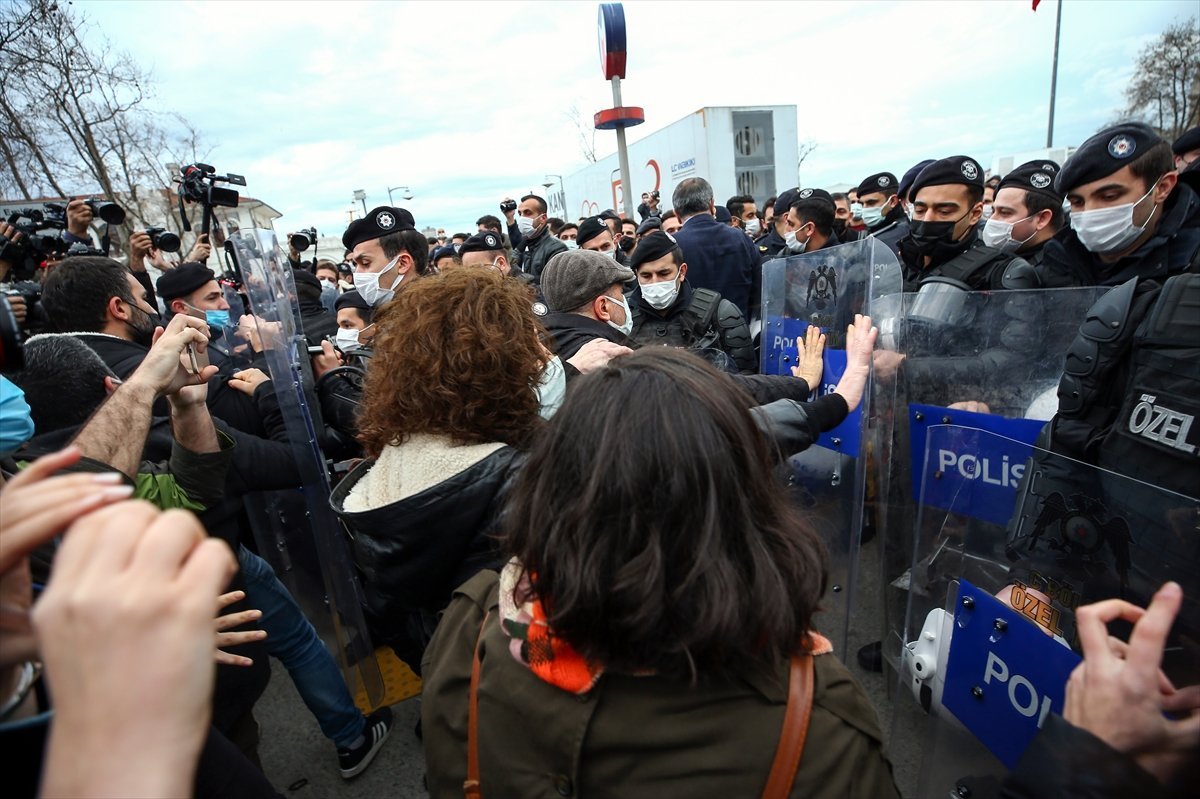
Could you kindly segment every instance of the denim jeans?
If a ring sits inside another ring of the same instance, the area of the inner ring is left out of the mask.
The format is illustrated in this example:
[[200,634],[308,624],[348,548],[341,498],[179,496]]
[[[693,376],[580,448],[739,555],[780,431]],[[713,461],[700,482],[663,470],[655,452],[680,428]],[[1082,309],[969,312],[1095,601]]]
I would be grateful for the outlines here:
[[263,612],[258,626],[267,632],[266,646],[270,654],[283,663],[305,704],[317,720],[323,734],[341,748],[348,748],[365,730],[365,719],[354,703],[336,663],[288,590],[279,580],[269,563],[244,547],[239,547],[238,557],[250,606]]

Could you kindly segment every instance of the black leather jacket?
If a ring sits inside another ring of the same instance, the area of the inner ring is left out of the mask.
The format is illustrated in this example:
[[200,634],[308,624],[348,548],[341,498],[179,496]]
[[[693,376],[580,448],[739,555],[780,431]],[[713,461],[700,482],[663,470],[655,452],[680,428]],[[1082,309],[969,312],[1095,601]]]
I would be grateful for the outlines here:
[[504,499],[524,457],[517,449],[505,446],[469,468],[417,494],[365,512],[348,512],[343,507],[351,490],[374,464],[373,460],[361,462],[333,491],[329,503],[352,534],[355,563],[362,575],[367,622],[375,644],[387,644],[416,671],[436,625],[437,615],[448,604],[454,589],[482,569],[500,569],[503,559],[494,542]]

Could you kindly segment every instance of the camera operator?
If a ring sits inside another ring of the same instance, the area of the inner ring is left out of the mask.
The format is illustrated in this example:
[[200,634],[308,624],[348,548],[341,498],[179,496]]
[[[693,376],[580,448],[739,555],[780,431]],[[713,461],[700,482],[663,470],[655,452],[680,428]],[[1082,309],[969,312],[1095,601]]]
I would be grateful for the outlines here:
[[637,213],[642,221],[652,217],[658,217],[662,214],[659,206],[660,196],[658,190],[652,192],[644,193],[640,196],[642,201],[637,208]]
[[[9,305],[16,321],[21,327],[25,325],[29,309],[27,300],[15,283],[15,271],[17,265],[5,260],[0,260],[0,289]],[[24,235],[6,222],[0,220],[0,248],[9,242],[18,243],[23,240]]]

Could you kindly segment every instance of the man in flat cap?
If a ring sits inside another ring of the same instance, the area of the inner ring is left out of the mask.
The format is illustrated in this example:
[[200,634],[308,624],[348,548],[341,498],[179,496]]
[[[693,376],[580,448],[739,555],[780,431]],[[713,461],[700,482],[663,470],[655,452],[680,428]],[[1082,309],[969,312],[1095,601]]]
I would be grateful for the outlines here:
[[965,291],[996,289],[1037,288],[1036,274],[1028,263],[1019,257],[984,245],[978,234],[978,224],[982,216],[984,177],[979,163],[968,156],[958,155],[934,161],[919,173],[911,189],[913,214],[908,235],[899,242],[906,291],[917,291],[922,284],[934,279],[940,284],[951,284]]
[[865,178],[857,188],[858,201],[862,207],[861,218],[866,227],[867,234],[871,235],[898,254],[898,242],[907,236],[909,231],[908,215],[899,195],[900,183],[891,172],[880,172]]
[[343,244],[350,253],[347,259],[355,264],[354,285],[362,297],[374,307],[378,307],[392,298],[403,282],[425,274],[428,270],[428,244],[424,236],[417,232],[412,214],[402,208],[381,206],[373,209],[365,216],[351,223],[342,237]]
[[841,243],[833,229],[833,224],[836,217],[836,207],[830,194],[822,189],[806,188],[797,191],[789,207],[785,217],[785,240],[789,254],[811,252],[839,245]]
[[693,288],[686,279],[687,267],[681,250],[672,237],[658,230],[645,235],[631,255],[632,265],[639,285],[628,297],[633,320],[630,338],[642,346],[668,346],[689,349],[715,349],[725,352],[742,373],[754,373],[757,365],[750,331],[737,307],[714,291]]
[[1171,146],[1146,124],[1131,121],[1106,128],[1084,142],[1067,161],[1055,179],[1055,187],[1070,202],[1071,228],[1045,246],[1042,270],[1044,284],[1050,287],[1119,285],[1134,277],[1159,279],[1188,270],[1200,245],[1200,199],[1190,187],[1178,183]]
[[541,286],[548,312],[541,320],[554,341],[556,353],[566,364],[583,345],[597,337],[619,345],[626,345],[633,324],[632,313],[622,287],[635,276],[630,269],[595,251],[582,249],[556,255],[543,273]]
[[993,203],[993,215],[985,221],[980,235],[986,245],[1005,252],[1014,252],[1036,267],[1041,263],[1044,245],[1064,226],[1063,196],[1054,188],[1054,180],[1059,170],[1058,164],[1048,159],[1038,159],[1021,165],[1009,172],[999,183]]

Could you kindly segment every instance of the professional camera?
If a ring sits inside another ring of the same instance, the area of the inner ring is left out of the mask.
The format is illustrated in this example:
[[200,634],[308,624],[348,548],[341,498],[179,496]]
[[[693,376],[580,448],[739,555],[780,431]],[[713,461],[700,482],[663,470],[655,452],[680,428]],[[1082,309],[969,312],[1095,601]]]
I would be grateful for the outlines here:
[[123,223],[126,217],[126,211],[115,203],[107,201],[100,201],[93,199],[89,199],[84,202],[92,211],[94,216],[111,225],[119,225]]
[[239,193],[235,190],[215,185],[220,182],[241,186],[246,186],[245,177],[231,173],[227,175],[217,175],[214,166],[198,163],[181,167],[178,192],[181,223],[184,231],[188,231],[192,229],[184,208],[185,202],[203,204],[204,212],[201,233],[209,234],[212,220],[212,208],[217,207],[238,207]]
[[67,244],[61,237],[61,232],[66,226],[65,208],[60,204],[46,203],[42,209],[33,208],[14,210],[8,215],[7,222],[23,235],[22,240],[14,240],[0,235],[0,259],[11,264],[14,270],[27,275],[32,274],[38,262],[45,260],[55,260],[65,256],[67,251]]
[[290,235],[289,240],[292,247],[298,252],[303,252],[316,242],[318,237],[318,233],[314,226],[299,231]]
[[150,237],[153,247],[160,250],[173,253],[179,251],[181,246],[181,241],[178,235],[163,228],[159,227],[149,227],[144,232]]

